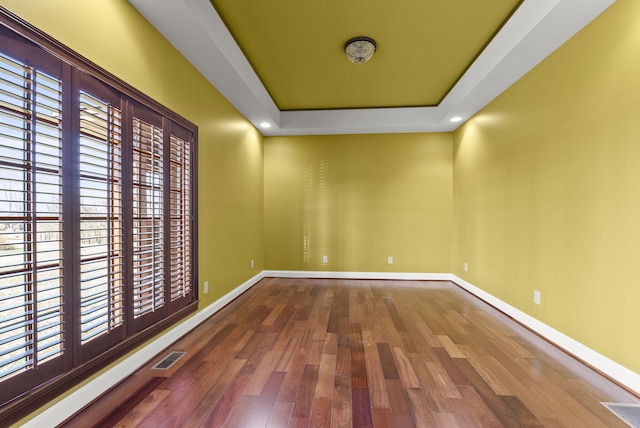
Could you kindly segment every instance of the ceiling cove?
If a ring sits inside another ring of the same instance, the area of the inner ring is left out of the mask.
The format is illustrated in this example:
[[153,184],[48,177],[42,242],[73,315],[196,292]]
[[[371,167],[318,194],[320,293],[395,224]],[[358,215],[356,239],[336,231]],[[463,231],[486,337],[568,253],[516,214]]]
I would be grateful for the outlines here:
[[[246,42],[243,50],[237,42],[243,39],[242,20],[223,19],[209,0],[128,0],[132,5],[168,40],[264,135],[311,135],[428,132],[451,132],[476,113],[611,5],[616,0],[523,0],[509,15],[508,20],[500,22],[499,30],[465,68],[452,79],[453,83],[438,99],[436,105],[402,106],[402,99],[385,107],[376,107],[358,102],[352,107],[330,108],[331,100],[306,105],[297,103],[295,98],[286,96],[286,88],[268,90],[262,80],[269,82],[264,60],[247,58],[253,49]],[[373,66],[378,57],[363,65],[353,65],[341,53],[344,66],[355,68]],[[341,43],[354,36],[373,36],[381,47],[378,54],[382,57],[384,42],[372,34],[350,34]],[[280,108],[270,93],[285,94],[279,100]],[[264,123],[271,124],[269,128],[260,127]],[[237,27],[233,36],[229,28]],[[461,118],[456,123],[450,120],[455,117]],[[385,81],[379,81],[378,85],[385,86]],[[499,15],[493,15],[494,24]],[[260,78],[255,69],[261,69]],[[425,98],[418,103],[430,101]]]

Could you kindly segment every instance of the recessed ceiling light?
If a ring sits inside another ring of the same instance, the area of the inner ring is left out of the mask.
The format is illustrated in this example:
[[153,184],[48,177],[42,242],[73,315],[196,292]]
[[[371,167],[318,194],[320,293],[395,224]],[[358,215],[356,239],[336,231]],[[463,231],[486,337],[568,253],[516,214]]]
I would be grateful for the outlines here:
[[268,122],[261,122],[259,126],[264,129],[267,129],[271,127],[271,124]]
[[455,116],[450,119],[450,122],[460,122],[462,119],[463,118],[459,116]]

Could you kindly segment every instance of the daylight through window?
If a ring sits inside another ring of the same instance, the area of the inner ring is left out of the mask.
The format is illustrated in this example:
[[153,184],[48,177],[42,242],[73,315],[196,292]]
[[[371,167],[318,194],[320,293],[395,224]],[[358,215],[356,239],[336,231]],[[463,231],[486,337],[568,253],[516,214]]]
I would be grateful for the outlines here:
[[95,359],[188,307],[195,309],[195,181],[196,127],[118,81],[110,85],[111,76],[92,76],[65,57],[55,55],[0,24],[0,406]]

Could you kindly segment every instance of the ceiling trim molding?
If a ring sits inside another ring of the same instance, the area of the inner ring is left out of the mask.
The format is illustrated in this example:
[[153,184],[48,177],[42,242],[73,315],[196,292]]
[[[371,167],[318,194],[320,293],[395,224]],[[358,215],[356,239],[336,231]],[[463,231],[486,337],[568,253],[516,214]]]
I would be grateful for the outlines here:
[[[454,130],[495,98],[554,51],[611,5],[616,0],[525,0],[437,107],[424,107],[280,111],[219,16],[209,0],[128,0],[132,5],[203,74],[205,78],[261,132],[266,135],[368,134],[373,133],[434,132],[449,132]],[[456,123],[449,122],[452,116],[460,116],[463,121]],[[273,125],[268,129],[261,129],[259,123],[267,122]]]

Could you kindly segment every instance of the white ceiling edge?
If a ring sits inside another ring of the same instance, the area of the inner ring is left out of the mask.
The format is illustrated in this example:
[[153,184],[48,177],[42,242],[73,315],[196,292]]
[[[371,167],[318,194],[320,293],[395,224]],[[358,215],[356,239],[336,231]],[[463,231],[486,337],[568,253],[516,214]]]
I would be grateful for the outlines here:
[[[526,0],[437,107],[348,109],[295,111],[280,111],[211,4],[209,0],[128,0],[132,5],[202,73],[208,81],[264,135],[315,135],[425,132],[449,132],[454,130],[495,98],[610,6],[616,0]],[[463,121],[456,123],[449,122],[452,116],[460,116]],[[259,126],[264,122],[271,123],[271,128],[263,129]]]

